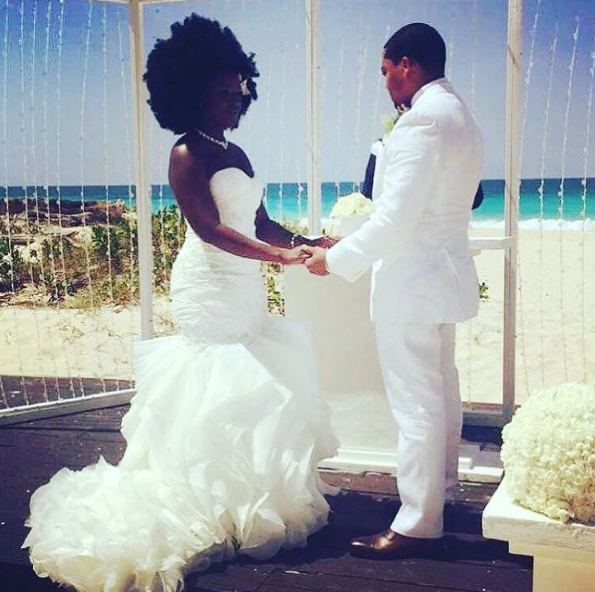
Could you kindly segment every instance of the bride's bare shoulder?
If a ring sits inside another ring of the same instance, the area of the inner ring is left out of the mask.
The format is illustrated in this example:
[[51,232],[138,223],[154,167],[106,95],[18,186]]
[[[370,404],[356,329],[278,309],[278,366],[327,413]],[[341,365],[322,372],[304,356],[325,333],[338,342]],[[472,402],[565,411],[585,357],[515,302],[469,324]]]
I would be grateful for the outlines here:
[[187,134],[176,141],[171,150],[170,155],[170,170],[181,168],[186,169],[190,168],[195,169],[204,169],[208,161],[208,157],[202,145],[189,135]]

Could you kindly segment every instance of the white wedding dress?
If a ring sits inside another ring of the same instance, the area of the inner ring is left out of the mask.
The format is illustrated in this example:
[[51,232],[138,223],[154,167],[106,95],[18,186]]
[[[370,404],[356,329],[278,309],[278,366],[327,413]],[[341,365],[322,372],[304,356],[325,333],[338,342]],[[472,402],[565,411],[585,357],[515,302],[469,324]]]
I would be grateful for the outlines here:
[[[279,549],[304,546],[309,535],[326,524],[329,508],[322,494],[333,492],[317,476],[317,462],[336,453],[337,442],[331,431],[328,407],[319,399],[314,355],[308,331],[300,325],[266,315],[266,295],[258,261],[238,257],[205,243],[188,227],[185,242],[173,266],[171,285],[173,314],[183,334],[136,343],[134,356],[138,388],[121,426],[128,445],[121,463],[114,467],[101,458],[98,463],[75,472],[64,468],[31,496],[29,534],[22,547],[30,547],[30,558],[37,574],[86,592],[176,591],[182,588],[184,573],[207,568],[212,562],[233,558],[238,552],[261,560],[273,556]],[[229,168],[216,172],[210,184],[223,223],[254,239],[254,216],[262,195],[262,185],[239,169]]]

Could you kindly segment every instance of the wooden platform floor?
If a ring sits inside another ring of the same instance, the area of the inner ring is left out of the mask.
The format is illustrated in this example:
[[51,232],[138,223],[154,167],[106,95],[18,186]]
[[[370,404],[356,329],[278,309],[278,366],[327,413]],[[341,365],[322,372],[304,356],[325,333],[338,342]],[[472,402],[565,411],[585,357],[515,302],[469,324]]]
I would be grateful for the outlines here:
[[[461,483],[456,501],[446,509],[446,535],[441,553],[433,558],[415,558],[398,561],[376,561],[353,558],[348,554],[347,545],[351,537],[380,531],[387,527],[399,504],[391,476],[372,474],[361,476],[325,473],[325,481],[342,486],[343,492],[330,500],[333,512],[328,527],[311,537],[307,549],[281,553],[266,563],[242,559],[187,578],[186,588],[196,592],[289,592],[293,591],[388,592],[530,592],[532,579],[531,559],[508,554],[506,543],[487,540],[481,537],[481,513],[495,487]],[[34,575],[20,546],[26,534],[23,524],[27,515],[30,494],[62,467],[81,468],[103,456],[112,463],[118,462],[124,450],[124,442],[119,432],[120,420],[127,407],[118,407],[0,428],[0,592],[50,592],[64,589]]]

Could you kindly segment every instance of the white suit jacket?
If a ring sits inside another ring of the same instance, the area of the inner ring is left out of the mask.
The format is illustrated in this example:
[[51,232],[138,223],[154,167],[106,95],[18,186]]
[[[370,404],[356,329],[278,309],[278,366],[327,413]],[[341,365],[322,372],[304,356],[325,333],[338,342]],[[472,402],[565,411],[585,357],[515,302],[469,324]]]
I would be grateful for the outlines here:
[[446,79],[442,78],[425,85],[413,96],[411,109],[400,117],[387,139],[376,163],[373,192],[375,211],[359,230],[345,238],[326,253],[329,271],[353,282],[372,266],[371,317],[376,322],[409,322],[450,323],[465,320],[476,315],[479,301],[478,280],[468,241],[468,224],[474,196],[480,180],[483,154],[483,144],[480,132],[471,113]]

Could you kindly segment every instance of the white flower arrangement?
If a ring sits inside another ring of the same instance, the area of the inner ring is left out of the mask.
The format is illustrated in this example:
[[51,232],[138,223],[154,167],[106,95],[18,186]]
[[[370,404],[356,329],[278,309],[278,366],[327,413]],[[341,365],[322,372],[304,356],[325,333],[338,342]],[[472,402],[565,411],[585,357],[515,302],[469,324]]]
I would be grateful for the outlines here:
[[395,112],[389,115],[384,114],[380,116],[380,122],[383,129],[383,133],[382,140],[385,140],[392,130],[400,117],[410,109],[401,105],[401,107],[397,107]]
[[340,197],[333,207],[330,215],[334,218],[342,218],[352,216],[369,216],[374,210],[373,202],[359,192],[354,192],[350,194]]
[[383,131],[383,139],[387,137],[390,133],[394,127],[400,115],[399,111],[394,113],[396,114],[390,115],[380,115],[380,121]]
[[504,428],[501,456],[504,465],[508,494],[519,504],[554,519],[566,522],[572,519],[584,522],[595,522],[595,386],[576,383],[568,383],[536,391],[516,413],[512,421]]

